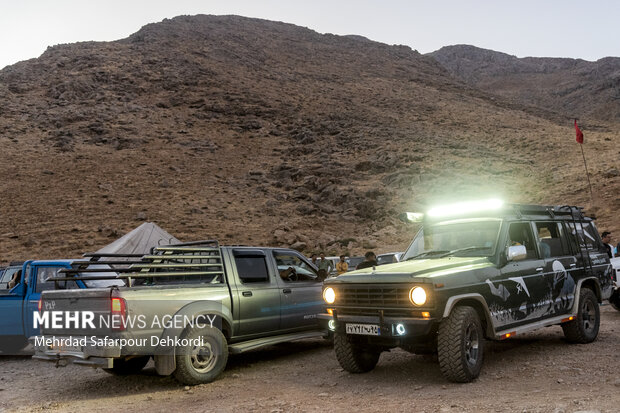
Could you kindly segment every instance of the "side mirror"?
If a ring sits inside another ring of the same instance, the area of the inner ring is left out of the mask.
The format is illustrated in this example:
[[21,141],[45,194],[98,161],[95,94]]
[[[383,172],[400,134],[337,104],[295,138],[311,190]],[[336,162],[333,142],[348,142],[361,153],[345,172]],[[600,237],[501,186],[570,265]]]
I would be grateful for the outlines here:
[[26,292],[26,284],[22,282],[18,284],[11,289],[10,288],[9,294],[15,295],[18,296],[24,296]]
[[512,246],[508,247],[507,256],[507,260],[510,261],[517,261],[525,259],[527,255],[527,251],[525,246],[521,245],[514,245],[516,246]]

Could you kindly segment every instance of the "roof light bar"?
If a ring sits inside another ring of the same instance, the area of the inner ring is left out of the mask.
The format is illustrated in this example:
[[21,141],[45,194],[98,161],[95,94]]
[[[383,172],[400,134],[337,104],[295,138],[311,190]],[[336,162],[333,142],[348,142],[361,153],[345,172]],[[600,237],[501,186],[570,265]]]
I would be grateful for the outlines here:
[[488,199],[490,200],[476,201],[466,201],[453,204],[434,207],[427,212],[427,215],[431,217],[438,217],[459,215],[463,215],[475,212],[500,209],[505,203],[499,199]]

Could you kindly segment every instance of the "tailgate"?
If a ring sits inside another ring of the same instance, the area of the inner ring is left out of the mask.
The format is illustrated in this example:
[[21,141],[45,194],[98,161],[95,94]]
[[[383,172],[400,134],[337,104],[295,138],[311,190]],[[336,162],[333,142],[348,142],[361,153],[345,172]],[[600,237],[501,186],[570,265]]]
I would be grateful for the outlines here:
[[113,317],[112,306],[112,297],[117,295],[118,290],[114,288],[99,288],[95,289],[57,290],[44,291],[41,296],[40,313],[38,318],[41,325],[41,334],[46,335],[95,335],[112,331],[110,321]]

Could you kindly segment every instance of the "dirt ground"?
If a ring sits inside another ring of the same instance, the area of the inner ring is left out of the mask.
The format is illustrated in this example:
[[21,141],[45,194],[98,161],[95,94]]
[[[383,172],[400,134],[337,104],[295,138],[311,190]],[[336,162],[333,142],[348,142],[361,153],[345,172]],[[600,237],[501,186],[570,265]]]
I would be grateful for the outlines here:
[[52,364],[32,360],[27,357],[1,357],[0,362],[0,411],[26,411],[105,412],[123,410],[166,412],[181,410],[191,412],[214,411],[232,412],[245,411],[273,412],[332,411],[499,412],[570,412],[585,411],[620,412],[620,313],[605,304],[601,309],[601,330],[596,342],[586,345],[572,345],[565,343],[560,327],[551,327],[501,342],[487,342],[484,366],[480,378],[469,384],[448,383],[441,375],[437,362],[399,350],[383,353],[376,369],[368,374],[352,375],[342,370],[338,364],[331,346],[322,339],[308,340],[274,346],[230,358],[228,367],[218,381],[189,388],[179,384],[171,377],[158,377],[151,363],[140,375],[116,377],[99,370],[75,366],[57,369]]

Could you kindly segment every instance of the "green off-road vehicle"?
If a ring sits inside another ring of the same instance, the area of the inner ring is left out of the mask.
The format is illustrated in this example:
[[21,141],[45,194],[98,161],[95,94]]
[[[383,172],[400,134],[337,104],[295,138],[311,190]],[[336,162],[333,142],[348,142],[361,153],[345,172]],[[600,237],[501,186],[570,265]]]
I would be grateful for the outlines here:
[[610,297],[612,290],[612,269],[593,221],[583,215],[581,208],[569,206],[542,206],[503,204],[499,200],[483,203],[463,203],[431,210],[423,216],[421,228],[399,263],[355,271],[324,282],[323,298],[328,305],[327,313],[318,316],[334,333],[334,347],[339,364],[350,373],[370,372],[376,365],[381,352],[397,347],[416,354],[437,354],[441,371],[449,381],[469,383],[479,375],[483,359],[485,339],[501,340],[546,326],[561,325],[568,342],[589,343],[597,338],[599,327],[599,304]]

